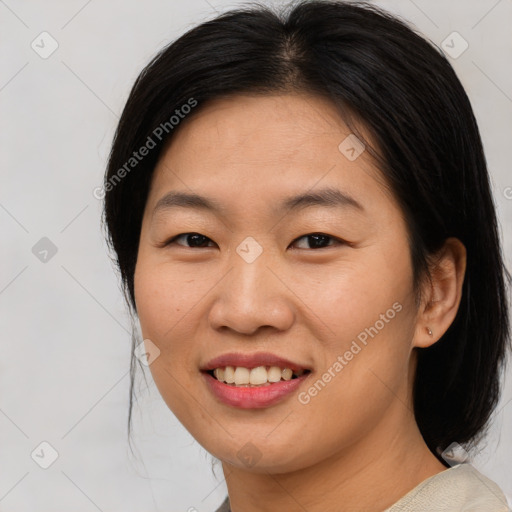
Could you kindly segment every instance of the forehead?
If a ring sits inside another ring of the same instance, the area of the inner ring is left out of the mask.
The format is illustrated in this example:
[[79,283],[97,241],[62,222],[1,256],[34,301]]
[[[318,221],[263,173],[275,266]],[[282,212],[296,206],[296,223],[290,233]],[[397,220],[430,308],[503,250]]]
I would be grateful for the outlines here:
[[287,158],[301,146],[306,146],[315,153],[326,150],[332,141],[324,136],[328,134],[348,135],[350,132],[332,104],[323,98],[301,94],[288,94],[264,96],[240,95],[214,100],[199,108],[183,124],[171,140],[167,148],[173,153],[181,152],[189,147],[229,161],[250,164],[251,160]]
[[351,197],[364,196],[371,200],[384,193],[382,176],[364,150],[355,159],[347,158],[347,145],[353,144],[352,134],[332,104],[322,98],[297,94],[291,95],[259,96],[240,95],[214,101],[204,106],[183,123],[163,151],[154,173],[149,201],[154,206],[163,193],[175,189],[195,192],[227,202],[244,202],[248,205],[260,199],[268,204],[283,198],[323,187],[338,188]]

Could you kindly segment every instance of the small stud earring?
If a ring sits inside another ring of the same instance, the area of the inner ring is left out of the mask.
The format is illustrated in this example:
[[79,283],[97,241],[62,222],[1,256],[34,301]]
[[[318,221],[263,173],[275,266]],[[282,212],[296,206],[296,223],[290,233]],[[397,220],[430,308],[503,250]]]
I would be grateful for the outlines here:
[[428,326],[427,329],[429,336],[432,336],[433,334],[430,328]]

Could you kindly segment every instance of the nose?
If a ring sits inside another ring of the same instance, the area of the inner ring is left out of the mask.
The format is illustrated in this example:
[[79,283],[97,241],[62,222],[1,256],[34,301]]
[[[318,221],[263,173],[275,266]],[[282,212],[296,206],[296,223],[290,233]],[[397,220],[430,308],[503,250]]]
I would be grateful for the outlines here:
[[260,329],[271,327],[280,331],[285,331],[293,324],[295,316],[295,310],[293,306],[293,293],[286,284],[286,278],[273,258],[267,257],[264,251],[257,259],[251,262],[244,260],[238,253],[234,253],[230,261],[230,270],[212,291],[214,298],[209,313],[209,322],[211,327],[216,330],[229,329],[238,333],[248,335],[253,335]]

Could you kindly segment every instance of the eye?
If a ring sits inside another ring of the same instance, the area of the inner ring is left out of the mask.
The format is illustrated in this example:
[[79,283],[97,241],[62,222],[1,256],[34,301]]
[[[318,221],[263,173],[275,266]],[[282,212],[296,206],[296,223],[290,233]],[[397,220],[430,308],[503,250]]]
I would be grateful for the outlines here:
[[305,239],[311,241],[312,239],[312,247],[308,247],[315,249],[329,247],[324,243],[329,240],[336,242],[330,246],[343,243],[343,241],[329,235],[321,233],[312,233],[310,234],[304,235],[301,237],[296,239],[294,242],[295,244],[298,240]]
[[[201,248],[206,241],[211,240],[207,237],[198,233],[183,233],[176,236],[171,239],[165,243],[165,246],[172,245],[177,239],[184,238],[187,242],[191,244],[187,247],[193,248],[197,248],[195,247]],[[181,243],[176,245],[182,245]]]
[[[292,243],[295,243],[300,240],[305,239],[313,243],[307,244],[311,246],[306,248],[312,249],[317,249],[344,243],[343,241],[332,236],[321,233],[311,233],[298,238]],[[207,247],[206,243],[211,240],[207,237],[198,233],[182,233],[172,238],[163,245],[168,246],[173,244],[182,245],[176,242],[176,241],[182,238],[190,245],[185,245],[185,247],[192,248],[198,248]],[[325,244],[329,241],[332,241],[336,243],[327,245]]]

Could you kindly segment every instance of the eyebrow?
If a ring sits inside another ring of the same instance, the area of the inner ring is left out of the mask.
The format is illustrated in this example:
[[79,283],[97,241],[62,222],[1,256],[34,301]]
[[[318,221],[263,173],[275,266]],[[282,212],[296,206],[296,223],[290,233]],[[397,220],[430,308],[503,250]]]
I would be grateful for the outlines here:
[[[351,196],[335,188],[327,187],[314,192],[309,192],[288,197],[276,207],[273,208],[273,213],[277,215],[286,210],[291,211],[298,211],[313,207],[340,208],[350,208],[364,212],[365,210],[361,203]],[[226,215],[226,208],[216,200],[193,193],[175,191],[171,191],[161,198],[157,203],[153,211],[153,216],[158,212],[179,208],[198,209],[206,211],[210,211],[216,214]]]

